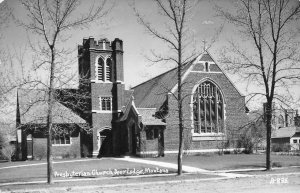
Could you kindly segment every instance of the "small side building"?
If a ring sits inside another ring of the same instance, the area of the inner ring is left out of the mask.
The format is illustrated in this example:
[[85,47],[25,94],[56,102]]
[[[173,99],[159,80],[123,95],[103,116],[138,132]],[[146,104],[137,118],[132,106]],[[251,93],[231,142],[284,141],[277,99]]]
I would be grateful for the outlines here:
[[294,127],[287,127],[278,129],[273,132],[273,135],[271,140],[272,144],[276,144],[282,147],[287,144],[290,145],[290,150],[299,150],[300,144],[300,127],[292,126]]
[[[48,109],[47,100],[47,91],[34,89],[36,90],[19,89],[17,95],[17,142],[18,140],[17,149],[17,155],[18,159],[26,160],[27,159],[41,159],[46,158],[47,152],[47,113]],[[53,136],[52,141],[52,147],[53,157],[58,158],[77,157],[81,157],[81,140],[80,131],[85,125],[86,121],[76,114],[70,109],[55,100],[53,107],[53,115],[52,122],[53,120],[52,132]]]

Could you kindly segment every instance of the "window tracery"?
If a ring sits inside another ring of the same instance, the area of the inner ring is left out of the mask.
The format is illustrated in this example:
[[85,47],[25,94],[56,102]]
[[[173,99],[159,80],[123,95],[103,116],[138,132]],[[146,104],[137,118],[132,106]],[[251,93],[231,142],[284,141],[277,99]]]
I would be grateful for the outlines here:
[[193,109],[194,129],[194,133],[222,133],[224,126],[223,122],[224,118],[224,109],[223,98],[220,90],[213,83],[209,81],[205,81],[198,86],[193,96]]

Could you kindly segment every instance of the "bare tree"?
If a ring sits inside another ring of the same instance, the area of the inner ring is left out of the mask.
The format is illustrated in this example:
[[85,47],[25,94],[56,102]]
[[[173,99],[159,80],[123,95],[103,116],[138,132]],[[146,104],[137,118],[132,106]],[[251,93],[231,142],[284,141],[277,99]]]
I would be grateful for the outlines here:
[[[7,3],[6,1],[2,2],[0,4],[0,31],[2,27],[3,29],[4,27],[7,23],[8,19],[9,18],[11,14],[11,10],[8,8]],[[0,32],[0,39],[2,38],[2,34]]]
[[218,7],[217,9],[219,14],[238,29],[243,39],[244,43],[247,47],[243,47],[236,41],[230,41],[230,47],[225,49],[223,57],[223,62],[228,64],[227,69],[235,73],[241,74],[249,83],[253,83],[258,86],[256,91],[250,94],[250,98],[263,97],[267,101],[265,114],[266,128],[266,169],[270,171],[271,167],[270,150],[271,152],[271,135],[272,127],[271,123],[273,108],[272,103],[276,100],[286,103],[286,97],[282,94],[281,90],[291,88],[292,85],[298,85],[300,78],[300,69],[299,65],[300,57],[299,52],[299,33],[300,5],[299,1],[287,0],[234,0],[235,10],[228,11]]
[[[81,9],[80,5],[84,1],[76,0],[56,0],[52,1],[42,0],[22,0],[22,6],[26,9],[29,20],[30,21],[22,23],[24,27],[35,34],[41,41],[36,47],[36,52],[40,53],[41,58],[40,58],[38,63],[35,64],[36,68],[40,68],[42,66],[47,66],[49,74],[49,85],[47,86],[48,94],[47,133],[47,179],[48,183],[52,183],[53,174],[52,153],[52,144],[51,140],[53,125],[52,121],[53,117],[53,103],[54,105],[55,84],[68,82],[70,78],[64,79],[66,77],[60,77],[56,74],[58,70],[58,65],[63,63],[62,56],[64,56],[68,53],[60,43],[61,41],[65,41],[68,37],[68,32],[73,29],[80,29],[88,26],[93,22],[104,18],[109,13],[110,9],[106,0],[95,2],[88,8]],[[63,80],[58,78],[63,78]]]
[[[20,47],[19,46],[20,50],[12,49],[8,46],[6,47],[3,29],[7,27],[12,19],[12,9],[8,5],[8,1],[4,1],[0,3],[0,61],[0,67],[1,65],[0,74],[0,106],[1,106],[0,110],[1,116],[6,115],[12,113],[9,107],[11,102],[11,96],[15,89],[20,86],[32,83],[28,76],[25,76],[24,63],[24,57],[27,53],[26,51],[26,47]],[[20,72],[15,72],[14,69],[20,69]]]
[[[155,28],[153,25],[146,21],[146,19],[139,13],[134,6],[134,10],[139,22],[141,23],[151,35],[167,44],[170,50],[170,52],[166,55],[157,54],[153,52],[154,56],[153,62],[171,62],[176,64],[177,68],[177,95],[173,94],[177,102],[178,109],[179,142],[178,153],[178,175],[182,175],[182,163],[184,140],[184,129],[183,106],[183,99],[184,99],[182,91],[183,84],[182,81],[182,72],[184,64],[191,60],[195,56],[195,52],[188,52],[187,45],[193,41],[189,33],[188,29],[188,18],[192,8],[196,5],[196,1],[182,0],[170,0],[166,1],[158,0],[152,0],[157,4],[158,8],[158,12],[163,18],[166,22],[164,24],[165,28],[160,30]],[[162,31],[166,29],[167,33]]]

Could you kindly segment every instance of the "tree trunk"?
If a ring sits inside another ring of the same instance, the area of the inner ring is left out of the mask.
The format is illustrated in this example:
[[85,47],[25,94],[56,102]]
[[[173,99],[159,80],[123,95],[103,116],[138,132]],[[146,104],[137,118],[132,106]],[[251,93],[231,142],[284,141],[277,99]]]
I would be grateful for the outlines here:
[[50,83],[48,97],[49,97],[48,102],[48,110],[47,127],[48,131],[47,146],[47,180],[48,184],[52,184],[53,182],[53,165],[52,146],[52,117],[53,119],[52,112],[54,99],[53,94],[53,86],[54,78],[55,60],[55,56],[53,48],[51,50],[52,53],[50,75]]
[[48,184],[52,184],[53,182],[53,176],[52,178],[53,170],[53,165],[52,148],[52,143],[51,139],[52,131],[51,133],[52,128],[51,127],[53,126],[48,125],[48,130],[47,147],[47,182]]
[[181,61],[181,37],[179,34],[179,37],[178,62],[177,78],[178,84],[178,101],[179,127],[179,142],[178,161],[178,172],[177,170],[178,175],[181,175],[182,173],[182,166],[183,148],[183,121],[182,102],[182,93],[181,86],[182,88],[181,81],[181,70],[182,66]]
[[183,149],[183,127],[182,112],[182,108],[180,104],[179,111],[179,144],[178,161],[178,175],[181,175],[182,173],[182,165]]
[[266,138],[267,142],[266,153],[266,170],[271,170],[271,159],[270,155],[271,151],[271,133],[272,127],[271,123],[272,115],[272,102],[267,101],[269,102],[267,102],[266,113],[266,122],[267,134]]

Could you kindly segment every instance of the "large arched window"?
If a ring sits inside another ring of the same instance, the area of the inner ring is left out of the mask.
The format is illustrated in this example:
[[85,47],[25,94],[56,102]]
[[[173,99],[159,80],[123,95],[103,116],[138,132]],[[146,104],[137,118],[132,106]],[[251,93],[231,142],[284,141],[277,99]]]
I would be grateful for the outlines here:
[[218,133],[223,132],[224,126],[224,108],[223,99],[222,95],[220,91],[213,83],[209,81],[205,81],[198,86],[193,96],[193,111],[194,129],[194,133]]
[[106,61],[106,80],[109,81],[113,81],[111,80],[112,78],[112,62],[110,58],[109,57]]
[[98,69],[97,70],[98,72],[97,77],[98,75],[98,80],[99,80],[103,81],[104,79],[104,60],[100,57],[98,60]]

